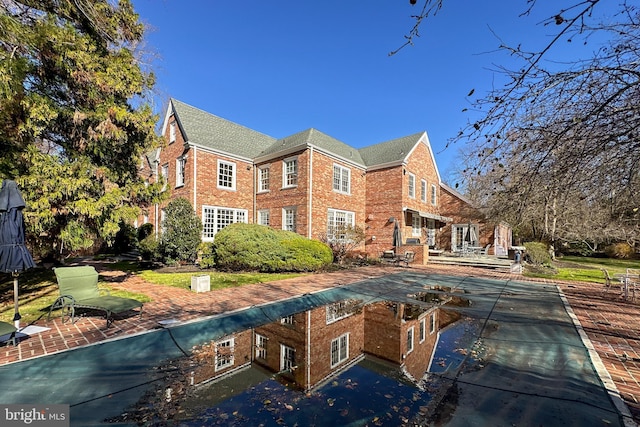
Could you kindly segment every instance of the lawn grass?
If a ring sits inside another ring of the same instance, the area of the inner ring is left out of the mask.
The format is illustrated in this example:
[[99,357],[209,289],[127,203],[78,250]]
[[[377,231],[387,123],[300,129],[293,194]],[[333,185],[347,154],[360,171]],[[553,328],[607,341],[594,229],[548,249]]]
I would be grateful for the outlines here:
[[561,280],[562,281],[575,281],[595,283],[600,283],[605,284],[604,275],[601,269],[607,269],[611,277],[618,273],[624,273],[627,268],[640,268],[640,261],[634,260],[589,257],[565,256],[552,263],[558,274],[545,274],[525,272],[525,277],[537,277]]
[[[261,283],[302,276],[304,274],[296,273],[268,274],[264,273],[225,273],[209,271],[171,272],[161,272],[142,267],[136,262],[116,262],[107,266],[112,270],[121,271],[140,276],[146,281],[160,285],[190,289],[192,275],[208,274],[211,279],[211,290],[221,289],[255,283]],[[25,326],[41,318],[46,318],[49,312],[49,308],[59,295],[54,272],[50,269],[38,268],[21,273],[18,277],[19,291],[19,310],[21,317],[21,326]],[[9,274],[0,274],[0,320],[13,324],[14,308],[13,277]],[[111,295],[135,299],[144,303],[152,300],[144,294],[115,289],[100,277],[98,285],[100,289],[107,290]],[[56,316],[60,314],[54,312],[51,316]]]

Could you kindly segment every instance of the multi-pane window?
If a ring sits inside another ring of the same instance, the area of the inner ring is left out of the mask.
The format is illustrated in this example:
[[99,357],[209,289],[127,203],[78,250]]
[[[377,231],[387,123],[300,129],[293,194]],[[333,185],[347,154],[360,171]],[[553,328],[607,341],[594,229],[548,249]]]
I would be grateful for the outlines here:
[[427,245],[433,248],[436,244],[436,237],[435,220],[431,219],[427,219]]
[[168,163],[161,166],[161,175],[163,182],[163,191],[166,190],[168,179],[169,171],[169,167]]
[[290,187],[297,186],[298,170],[298,163],[297,158],[290,158],[292,159],[287,159],[283,161],[283,187]]
[[330,304],[326,306],[326,323],[329,324],[335,322],[339,320],[347,317],[353,314],[353,304],[351,304],[347,301],[341,301],[336,303]]
[[234,365],[234,340],[235,339],[231,338],[223,341],[216,342],[215,347],[215,371],[217,371]]
[[285,230],[296,232],[296,207],[288,207],[283,209],[282,229]]
[[183,157],[179,157],[181,158],[176,159],[176,187],[179,187],[184,185],[185,181],[185,171],[186,159]]
[[242,209],[234,209],[209,206],[203,206],[203,241],[213,241],[215,234],[223,228],[230,224],[239,222],[243,223],[247,223],[247,211]]
[[291,370],[295,365],[295,351],[294,349],[283,344],[281,344],[281,351],[280,370],[282,371]]
[[176,141],[176,124],[175,122],[171,122],[169,126],[169,142],[171,143]]
[[412,217],[412,236],[421,236],[421,218],[419,215],[413,214]]
[[270,211],[268,210],[261,210],[259,211],[258,212],[258,224],[267,226],[270,225]]
[[165,226],[166,217],[166,213],[165,209],[161,209],[160,212],[160,226],[161,234],[164,234],[166,230],[166,224]]
[[222,160],[218,160],[218,174],[217,187],[224,189],[235,189],[236,185],[235,174],[235,163],[227,162]]
[[431,204],[433,205],[437,205],[437,189],[436,185],[431,184]]
[[426,202],[427,200],[427,183],[423,178],[421,181],[420,193],[421,195],[421,200],[422,202]]
[[354,212],[331,209],[328,210],[327,231],[327,236],[329,240],[343,240],[347,237],[346,232],[349,226],[353,227],[355,224],[355,216]]
[[407,354],[413,351],[414,347],[414,327],[412,327],[407,330],[407,344],[406,342],[407,348]]
[[414,174],[410,173],[408,175],[408,193],[410,198],[415,198],[415,180],[416,178]]
[[333,190],[339,192],[349,194],[350,192],[350,169],[334,164],[333,169]]
[[256,333],[255,338],[255,357],[258,359],[266,360],[267,358],[267,337],[264,336]]
[[429,317],[430,327],[430,334],[432,334],[435,332],[436,328],[436,318],[435,313],[431,313]]
[[331,366],[332,368],[348,359],[349,334],[347,333],[331,341]]
[[261,192],[269,191],[270,177],[270,170],[269,166],[263,166],[259,168],[258,169],[258,190]]
[[419,342],[421,343],[425,340],[426,336],[426,319],[422,318],[419,324]]
[[281,324],[289,325],[293,325],[294,323],[294,317],[293,315],[289,315],[281,318],[280,321]]

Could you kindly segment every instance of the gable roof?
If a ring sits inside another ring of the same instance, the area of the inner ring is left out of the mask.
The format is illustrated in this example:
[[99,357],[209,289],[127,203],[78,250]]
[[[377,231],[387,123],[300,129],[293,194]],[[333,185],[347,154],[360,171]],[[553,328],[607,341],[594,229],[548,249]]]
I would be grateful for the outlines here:
[[359,149],[361,155],[367,166],[378,166],[403,162],[413,150],[424,134],[424,132],[420,132],[415,134],[391,140]]
[[224,153],[251,159],[255,157],[266,147],[273,145],[276,139],[191,106],[175,99],[171,99],[164,127],[171,112],[175,113],[176,120],[184,137],[185,142]]
[[279,139],[271,146],[265,149],[259,154],[258,159],[272,157],[275,155],[283,155],[287,153],[310,147],[334,156],[345,161],[364,167],[365,163],[362,159],[358,150],[314,128],[310,128],[285,138]]

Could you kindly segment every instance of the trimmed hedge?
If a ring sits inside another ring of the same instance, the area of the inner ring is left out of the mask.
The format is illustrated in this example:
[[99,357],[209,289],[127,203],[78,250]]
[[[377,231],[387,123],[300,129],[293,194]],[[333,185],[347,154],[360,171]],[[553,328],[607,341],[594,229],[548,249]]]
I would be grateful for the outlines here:
[[235,223],[228,226],[217,233],[214,242],[215,263],[218,269],[235,270],[248,270],[266,272],[292,271],[296,272],[315,271],[330,264],[333,259],[333,254],[330,248],[319,241],[311,240],[293,232],[274,229],[270,227],[254,224]]

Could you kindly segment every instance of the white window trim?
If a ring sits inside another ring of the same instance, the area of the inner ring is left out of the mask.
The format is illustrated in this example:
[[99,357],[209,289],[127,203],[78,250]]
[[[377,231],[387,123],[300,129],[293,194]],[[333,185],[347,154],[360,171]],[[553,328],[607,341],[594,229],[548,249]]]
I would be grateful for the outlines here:
[[423,317],[420,321],[419,336],[419,343],[423,343],[425,341],[426,337],[426,318]]
[[[349,349],[350,335],[348,332],[344,334],[331,341],[330,352],[330,356],[329,354],[330,359],[331,369],[343,363],[349,359]],[[332,354],[334,343],[337,343],[337,355],[338,357],[336,362],[333,361]],[[345,349],[345,353],[344,357],[341,357],[341,341],[346,338],[346,344],[344,348]]]
[[407,330],[407,355],[411,353],[414,349],[415,347],[414,343],[415,337],[415,330],[413,326]]
[[[258,182],[258,193],[262,193],[269,192],[270,190],[270,184],[271,178],[270,169],[270,165],[263,165],[259,167],[258,168],[258,172],[257,176]],[[263,174],[265,170],[269,175],[266,188],[262,188],[262,174]]]
[[160,171],[160,175],[163,180],[163,186],[162,191],[166,190],[166,189],[168,185],[169,165],[170,164],[166,163],[161,166]]
[[[295,366],[295,349],[284,344],[280,344],[280,371],[288,370],[289,369]],[[287,359],[285,359],[285,354],[289,354],[287,353],[291,353],[294,355],[293,360]],[[287,366],[285,365],[289,364],[292,366]],[[289,362],[287,363],[284,362]]]
[[[216,180],[216,184],[218,189],[224,190],[235,191],[236,189],[236,183],[237,167],[235,163],[219,159],[217,161]],[[231,167],[232,174],[231,179],[231,187],[224,186],[220,185],[220,169],[223,164]]]
[[[290,231],[297,232],[297,207],[293,206],[289,206],[287,207],[283,207],[282,210],[282,229]],[[289,230],[287,227],[286,216],[287,218],[287,211],[293,211],[293,230]]]
[[351,211],[342,210],[334,209],[329,208],[327,216],[327,237],[332,241],[336,240],[336,238],[333,234],[330,229],[331,223],[332,221],[334,226],[336,225],[336,218],[338,214],[344,214],[345,218],[345,223],[355,228],[355,212]]
[[266,346],[268,342],[268,338],[266,336],[262,335],[256,333],[255,338],[255,356],[257,359],[266,360],[267,358],[267,348]]
[[426,203],[427,199],[427,181],[423,179],[421,179],[421,201],[425,203]]
[[415,199],[416,175],[412,173],[408,173],[408,193],[409,197]]
[[[351,170],[348,168],[338,164],[334,163],[333,166],[333,172],[332,185],[333,191],[338,193],[350,195],[351,185]],[[346,174],[347,180],[347,187],[346,191],[342,189],[344,174]],[[336,188],[336,184],[335,180],[336,176],[336,168],[339,172],[338,188]]]
[[183,156],[176,158],[176,182],[175,186],[176,188],[181,187],[185,185],[185,176],[186,158]]
[[[421,234],[422,224],[422,219],[419,215],[413,214],[412,215],[412,223],[411,221],[412,229],[412,237],[420,237],[422,233]],[[416,221],[417,223],[417,228],[416,225]]]
[[[219,206],[203,205],[202,208],[202,217],[203,231],[202,240],[205,242],[210,242],[214,241],[216,235],[219,230],[216,229],[217,225],[218,212],[221,210],[229,210],[233,211],[234,219],[234,223],[240,222],[244,223],[248,223],[248,212],[246,209],[242,209],[226,207]],[[206,211],[209,210],[213,210],[214,222],[213,227],[214,231],[212,236],[205,236],[206,216],[207,218]],[[238,217],[244,216],[243,221],[238,221]]]
[[[258,211],[258,224],[261,225],[269,226],[270,224],[270,210],[268,209],[263,209]],[[267,219],[267,223],[264,223],[263,219],[263,215],[266,215]]]
[[429,331],[430,335],[436,332],[437,327],[436,322],[436,313],[435,311],[431,313],[429,317]]
[[435,184],[432,184],[431,187],[431,204],[435,206],[436,204],[437,206],[437,188]]
[[[231,338],[216,342],[216,351],[214,363],[215,369],[216,372],[230,367],[234,365],[235,361],[234,351],[235,349],[235,338]],[[221,366],[218,366],[218,353],[217,349],[219,344],[224,344],[229,343],[231,344],[228,346],[231,356],[227,363]]]
[[326,306],[326,324],[328,325],[350,316],[353,314],[353,305],[346,301],[340,301]]
[[172,143],[176,141],[176,123],[175,121],[171,121],[169,125],[169,143]]
[[[299,165],[297,156],[283,159],[282,166],[282,188],[293,188],[297,187],[298,183]],[[293,161],[297,162],[296,163],[296,169],[295,173],[296,179],[296,184],[287,184],[287,164]]]

